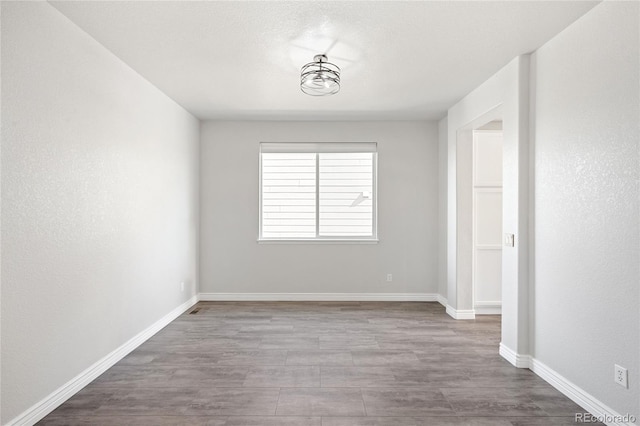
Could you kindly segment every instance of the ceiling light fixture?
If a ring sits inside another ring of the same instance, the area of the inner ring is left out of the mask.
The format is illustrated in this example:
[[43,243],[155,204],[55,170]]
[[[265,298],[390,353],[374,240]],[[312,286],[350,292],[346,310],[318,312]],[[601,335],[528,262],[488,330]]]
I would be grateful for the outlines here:
[[340,68],[334,64],[328,62],[327,56],[323,54],[314,55],[314,61],[303,66],[301,70],[301,81],[300,85],[302,92],[312,96],[324,96],[336,94],[340,89]]

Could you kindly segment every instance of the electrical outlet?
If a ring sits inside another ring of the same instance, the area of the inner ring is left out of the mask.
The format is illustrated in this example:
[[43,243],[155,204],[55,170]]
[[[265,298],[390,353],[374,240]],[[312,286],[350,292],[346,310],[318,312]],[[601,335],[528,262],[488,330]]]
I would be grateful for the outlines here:
[[621,386],[628,389],[628,374],[627,369],[616,364],[615,363],[614,374],[614,381]]
[[185,283],[184,281],[180,283],[180,286],[181,292],[184,292],[185,288]]
[[390,274],[387,274],[386,281],[388,282],[392,282],[393,280],[392,274],[388,273]]

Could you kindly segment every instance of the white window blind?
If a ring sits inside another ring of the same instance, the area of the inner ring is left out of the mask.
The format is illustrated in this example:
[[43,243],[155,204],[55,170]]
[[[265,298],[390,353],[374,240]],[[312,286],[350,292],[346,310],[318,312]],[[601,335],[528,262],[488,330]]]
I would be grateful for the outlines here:
[[262,238],[315,238],[316,234],[316,154],[311,153],[262,153]]
[[373,153],[319,153],[319,236],[354,236],[371,237],[373,233]]
[[335,239],[344,240],[375,239],[375,187],[376,145],[372,143],[272,143],[262,143],[261,148],[261,198],[260,239],[291,240]]

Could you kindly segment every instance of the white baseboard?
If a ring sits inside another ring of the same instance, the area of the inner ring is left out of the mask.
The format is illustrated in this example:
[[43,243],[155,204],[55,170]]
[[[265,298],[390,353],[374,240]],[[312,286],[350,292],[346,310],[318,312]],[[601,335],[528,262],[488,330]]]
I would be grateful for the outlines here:
[[530,368],[531,363],[531,359],[530,355],[525,355],[519,354],[514,351],[506,346],[502,343],[500,343],[499,348],[499,354],[513,365],[518,368]]
[[452,317],[453,318],[458,320],[471,319],[475,319],[475,311],[473,310],[458,310],[454,308],[447,304],[446,309],[446,313]]
[[437,300],[440,304],[446,308],[448,303],[447,298],[443,297],[442,295],[438,294],[437,296]]
[[110,353],[79,374],[46,397],[10,421],[4,426],[31,426],[35,424],[115,364],[155,334],[199,301],[196,295],[170,312],[150,326]]
[[474,308],[476,315],[501,315],[501,301],[476,301]]
[[199,293],[199,300],[204,301],[411,301],[434,302],[438,300],[438,295],[430,293]]
[[536,374],[547,382],[563,394],[580,406],[601,422],[611,426],[633,426],[637,424],[630,421],[625,421],[624,416],[620,414],[552,369],[537,359],[530,359],[530,369]]
[[528,368],[556,389],[581,407],[601,422],[611,426],[633,426],[637,424],[630,421],[626,421],[624,416],[620,414],[549,367],[540,361],[528,355],[518,354],[501,343],[499,351],[500,355],[516,367],[521,368]]

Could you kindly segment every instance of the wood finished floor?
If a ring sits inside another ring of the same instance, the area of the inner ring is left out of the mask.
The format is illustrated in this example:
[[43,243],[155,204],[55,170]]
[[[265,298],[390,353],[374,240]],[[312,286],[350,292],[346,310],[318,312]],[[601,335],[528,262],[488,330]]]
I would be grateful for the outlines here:
[[472,321],[454,321],[438,303],[384,302],[200,302],[196,306],[169,325],[41,421],[39,425],[72,425],[315,426],[407,426],[411,425],[544,426],[573,425],[574,413],[585,412],[529,370],[516,369],[498,355],[501,319],[497,316],[482,316]]

